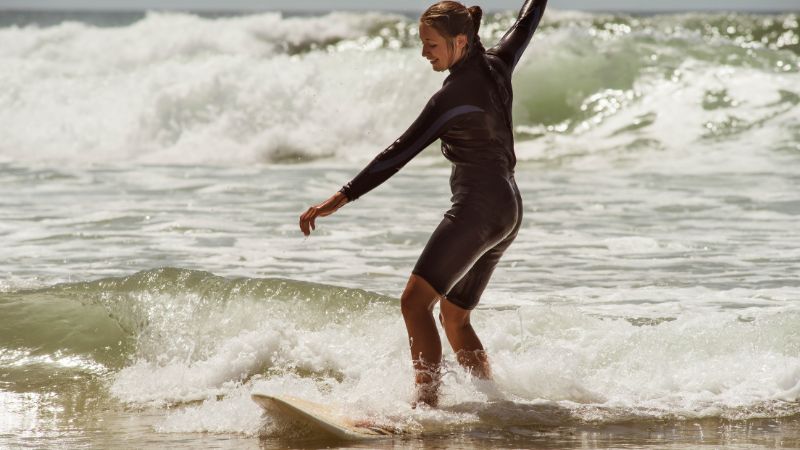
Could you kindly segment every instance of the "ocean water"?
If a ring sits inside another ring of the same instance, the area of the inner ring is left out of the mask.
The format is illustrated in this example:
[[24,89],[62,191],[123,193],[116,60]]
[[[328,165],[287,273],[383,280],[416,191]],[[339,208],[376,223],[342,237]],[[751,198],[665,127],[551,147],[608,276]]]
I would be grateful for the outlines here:
[[[448,348],[441,410],[411,410],[412,373],[398,299],[419,253],[449,204],[449,165],[434,144],[383,186],[318,223],[312,236],[304,239],[297,226],[299,214],[332,194],[405,129],[444,78],[420,58],[413,15],[378,13],[196,15],[191,13],[89,14],[0,12],[0,447],[119,448],[264,448],[337,445],[311,438],[303,428],[264,413],[248,398],[251,392],[286,393],[334,405],[354,416],[396,424],[409,434],[380,445],[563,448],[800,447],[800,155],[800,31],[797,14],[592,14],[550,10],[514,75],[517,178],[525,204],[523,229],[503,260],[472,319],[493,361],[496,385],[487,387],[459,368]],[[512,11],[486,16],[481,35],[488,47],[513,23]]]

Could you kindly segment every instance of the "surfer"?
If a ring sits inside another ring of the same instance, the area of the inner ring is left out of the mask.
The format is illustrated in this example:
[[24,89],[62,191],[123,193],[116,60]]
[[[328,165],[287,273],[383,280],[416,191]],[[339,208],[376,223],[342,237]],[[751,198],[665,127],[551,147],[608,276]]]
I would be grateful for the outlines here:
[[300,218],[300,229],[307,237],[315,227],[315,218],[329,215],[384,182],[436,139],[441,139],[442,154],[453,163],[450,179],[452,205],[432,234],[416,264],[401,297],[401,308],[408,333],[416,379],[416,402],[437,406],[442,348],[433,313],[435,303],[440,302],[439,320],[460,364],[478,378],[491,379],[491,371],[487,355],[470,322],[470,314],[478,302],[499,260],[516,236],[522,221],[522,202],[514,177],[515,158],[511,115],[512,97],[511,75],[541,19],[547,0],[526,0],[516,21],[495,46],[485,50],[478,35],[482,14],[480,6],[467,7],[455,1],[441,1],[429,7],[420,17],[419,25],[422,53],[435,71],[450,71],[441,89],[432,96],[418,117],[402,135],[329,199],[308,209]]

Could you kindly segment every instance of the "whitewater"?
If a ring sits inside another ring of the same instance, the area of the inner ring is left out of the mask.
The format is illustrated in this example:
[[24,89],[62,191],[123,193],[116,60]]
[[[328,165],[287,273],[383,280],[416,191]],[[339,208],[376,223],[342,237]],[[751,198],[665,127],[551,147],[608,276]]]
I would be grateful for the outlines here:
[[[517,179],[525,206],[523,226],[495,273],[472,320],[491,357],[496,384],[492,387],[465,374],[448,348],[441,410],[411,409],[412,372],[398,298],[422,248],[449,204],[449,165],[435,143],[379,188],[317,223],[316,232],[304,239],[297,218],[307,207],[328,198],[407,128],[444,79],[421,57],[414,15],[379,13],[256,14],[0,12],[0,405],[0,447],[139,448],[191,447],[246,448],[334,445],[309,439],[305,430],[265,414],[248,398],[251,392],[290,394],[333,405],[355,416],[396,423],[411,434],[385,446],[588,448],[628,445],[657,448],[686,445],[800,447],[800,196],[800,28],[797,14],[595,14],[550,10],[514,76]],[[511,11],[486,14],[480,33],[488,47],[514,22]]]

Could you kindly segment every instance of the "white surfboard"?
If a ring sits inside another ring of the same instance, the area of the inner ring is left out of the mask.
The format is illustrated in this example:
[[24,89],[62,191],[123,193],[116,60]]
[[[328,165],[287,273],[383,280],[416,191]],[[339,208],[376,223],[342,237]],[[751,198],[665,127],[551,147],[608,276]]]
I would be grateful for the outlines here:
[[343,416],[339,413],[325,405],[289,396],[274,396],[258,394],[252,394],[251,398],[264,409],[271,412],[280,412],[288,419],[294,420],[308,425],[314,429],[336,438],[347,440],[359,440],[383,438],[396,434],[396,431],[383,427],[361,424]]

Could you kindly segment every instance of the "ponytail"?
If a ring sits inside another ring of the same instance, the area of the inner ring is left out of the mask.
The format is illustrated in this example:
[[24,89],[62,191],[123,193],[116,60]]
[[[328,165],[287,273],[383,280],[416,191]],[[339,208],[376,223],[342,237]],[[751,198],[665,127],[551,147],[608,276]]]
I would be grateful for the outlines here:
[[478,5],[467,8],[467,10],[472,20],[474,29],[474,33],[470,40],[471,40],[475,51],[479,51],[481,53],[485,52],[485,48],[483,46],[478,33],[481,23],[483,13],[481,8]]
[[478,6],[472,6],[467,9],[472,19],[474,27],[474,32],[477,36],[481,23],[482,15],[483,14],[482,9]]

